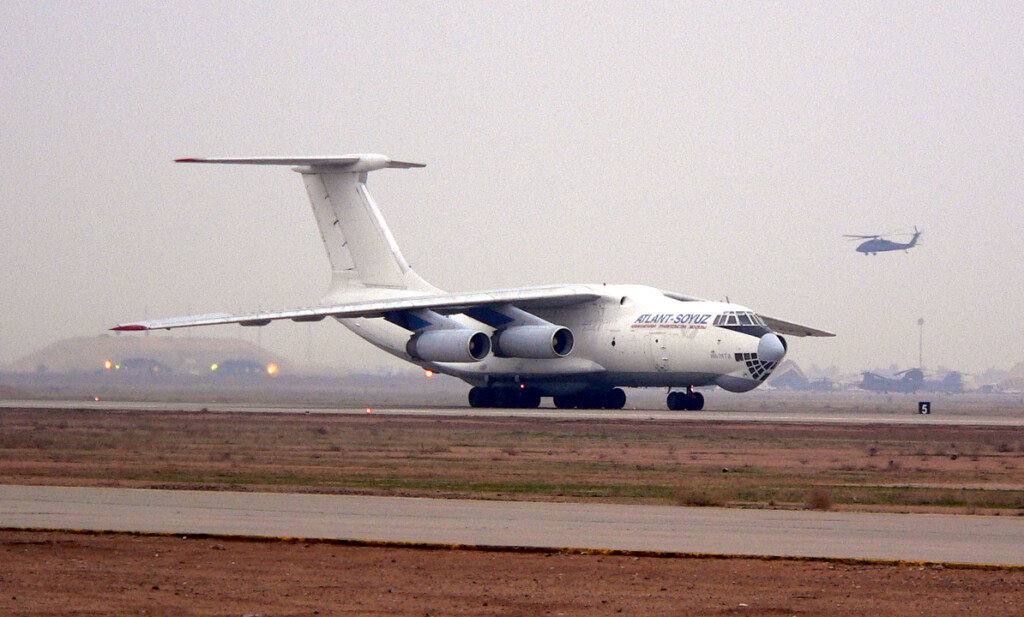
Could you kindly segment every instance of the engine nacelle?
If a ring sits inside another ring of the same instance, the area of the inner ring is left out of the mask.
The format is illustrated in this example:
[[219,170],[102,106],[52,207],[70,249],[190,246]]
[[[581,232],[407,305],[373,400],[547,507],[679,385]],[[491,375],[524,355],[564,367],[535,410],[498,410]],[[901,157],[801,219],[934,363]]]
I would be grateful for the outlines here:
[[421,332],[411,337],[406,347],[407,353],[415,359],[436,362],[478,362],[484,358],[490,353],[491,345],[490,339],[485,333],[467,328],[444,329]]
[[495,355],[502,357],[530,358],[541,359],[565,357],[571,353],[574,343],[573,333],[568,328],[554,325],[528,325],[510,327],[496,332],[491,338]]
[[784,338],[772,332],[768,332],[761,337],[758,346],[758,359],[764,362],[779,362],[786,356],[787,346],[786,342]]

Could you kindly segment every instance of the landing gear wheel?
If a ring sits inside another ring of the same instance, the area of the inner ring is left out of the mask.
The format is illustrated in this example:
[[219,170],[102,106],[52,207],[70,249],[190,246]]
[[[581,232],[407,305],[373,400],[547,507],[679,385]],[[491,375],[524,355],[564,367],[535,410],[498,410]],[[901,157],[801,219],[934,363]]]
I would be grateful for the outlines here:
[[468,399],[471,407],[496,408],[539,408],[541,401],[541,395],[539,391],[532,389],[524,389],[516,387],[474,387],[469,392]]
[[571,394],[553,396],[553,400],[556,407],[560,409],[622,409],[626,401],[626,393],[620,388],[614,388],[609,390],[590,389]]
[[571,395],[557,395],[553,397],[553,401],[556,407],[560,409],[570,409],[575,407],[575,398]]
[[696,392],[688,395],[687,399],[688,397],[686,408],[688,410],[698,411],[703,409],[704,405],[704,398],[702,394]]
[[541,397],[538,392],[531,390],[521,390],[520,395],[520,408],[536,408],[540,407]]
[[583,400],[583,404],[581,404],[581,408],[590,409],[600,409],[604,408],[606,399],[606,392],[595,390],[589,390],[584,393]]
[[702,394],[695,392],[690,391],[686,392],[672,392],[668,394],[667,401],[667,405],[670,410],[687,410],[698,411],[703,409],[705,400]]
[[626,393],[620,388],[614,388],[606,394],[604,407],[607,409],[621,409],[624,407],[626,400]]
[[501,408],[514,408],[519,407],[519,401],[520,397],[517,389],[506,387],[494,388],[494,399],[493,406]]
[[670,410],[677,411],[686,409],[686,394],[679,392],[669,392],[667,399],[667,405]]
[[469,392],[468,398],[470,406],[476,408],[493,406],[494,402],[494,398],[492,390],[488,388],[474,387]]

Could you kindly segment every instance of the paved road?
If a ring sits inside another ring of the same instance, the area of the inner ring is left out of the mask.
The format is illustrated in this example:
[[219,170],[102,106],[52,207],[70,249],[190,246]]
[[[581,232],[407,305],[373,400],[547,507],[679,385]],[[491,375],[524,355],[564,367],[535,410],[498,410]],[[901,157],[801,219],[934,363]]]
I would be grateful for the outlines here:
[[[912,413],[872,412],[838,409],[827,411],[701,411],[697,412],[635,409],[613,410],[573,410],[549,408],[533,409],[482,409],[466,407],[374,407],[371,412],[377,415],[398,415],[411,416],[436,415],[470,417],[508,417],[560,419],[704,421],[755,422],[858,425],[865,424],[1024,427],[1024,412],[1008,414],[1003,413],[967,412],[946,415],[936,414],[925,416]],[[249,403],[211,403],[83,401],[9,400],[0,400],[0,408],[109,410],[116,411],[174,411],[193,412],[206,411],[218,413],[240,412],[249,413],[342,414],[359,415],[368,413],[366,407],[319,408],[310,406],[264,405]]]
[[322,495],[50,487],[0,485],[0,527],[16,527],[300,537],[500,546],[637,550],[738,555],[798,556],[1014,565],[1024,565],[1024,518],[942,515],[902,515],[587,504],[567,504]]

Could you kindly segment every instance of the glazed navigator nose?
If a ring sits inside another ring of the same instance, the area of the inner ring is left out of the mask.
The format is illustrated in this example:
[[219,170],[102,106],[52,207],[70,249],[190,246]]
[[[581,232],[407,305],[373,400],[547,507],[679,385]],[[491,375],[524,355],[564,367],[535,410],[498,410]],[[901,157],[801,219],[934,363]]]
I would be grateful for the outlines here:
[[780,362],[786,353],[786,345],[784,339],[774,333],[770,332],[763,335],[760,339],[757,352],[759,360],[763,362]]

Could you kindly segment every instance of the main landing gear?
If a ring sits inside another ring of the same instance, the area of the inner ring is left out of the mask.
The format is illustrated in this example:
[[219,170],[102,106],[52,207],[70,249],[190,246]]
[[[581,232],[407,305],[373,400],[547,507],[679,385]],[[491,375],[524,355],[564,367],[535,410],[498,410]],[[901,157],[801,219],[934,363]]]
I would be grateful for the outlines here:
[[626,401],[626,394],[620,387],[608,390],[585,390],[574,394],[553,396],[556,408],[565,409],[575,408],[580,409],[622,409]]
[[[540,404],[541,396],[539,392],[530,388],[506,387],[474,387],[470,390],[468,400],[471,407],[502,408],[537,408]],[[574,394],[553,396],[555,406],[562,409],[622,409],[626,401],[626,393],[620,388],[605,390],[590,389]]]
[[704,398],[702,394],[698,392],[693,392],[692,387],[688,387],[686,392],[669,392],[667,399],[667,405],[670,410],[689,410],[698,411],[703,409],[704,403]]
[[508,387],[473,387],[469,393],[469,402],[472,407],[526,408],[536,408],[540,406],[541,396],[537,391],[528,388]]

